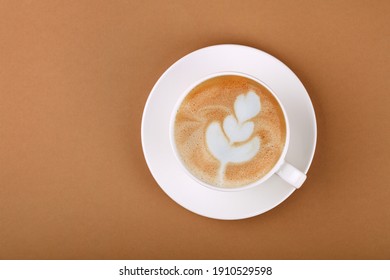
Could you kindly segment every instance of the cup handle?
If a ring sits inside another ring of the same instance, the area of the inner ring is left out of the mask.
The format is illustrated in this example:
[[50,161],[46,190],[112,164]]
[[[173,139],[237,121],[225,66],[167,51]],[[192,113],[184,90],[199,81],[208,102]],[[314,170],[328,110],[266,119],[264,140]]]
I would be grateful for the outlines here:
[[291,185],[297,189],[299,189],[306,179],[307,175],[302,172],[287,162],[284,162],[281,167],[276,173],[277,174],[284,180]]

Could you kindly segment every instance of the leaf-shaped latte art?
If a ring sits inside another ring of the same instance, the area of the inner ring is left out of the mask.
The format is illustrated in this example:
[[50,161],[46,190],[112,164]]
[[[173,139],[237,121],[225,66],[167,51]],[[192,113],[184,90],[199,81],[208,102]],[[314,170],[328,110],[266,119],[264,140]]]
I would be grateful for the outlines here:
[[242,123],[254,117],[259,113],[261,109],[261,105],[259,96],[254,92],[250,91],[246,94],[242,94],[237,97],[235,102],[234,105],[234,109],[237,120],[241,123]]
[[220,183],[222,184],[223,179],[226,166],[227,163],[242,163],[250,160],[260,151],[260,138],[256,136],[246,143],[239,145],[234,144],[234,143],[246,141],[250,138],[254,130],[254,123],[249,120],[258,115],[261,109],[261,105],[259,96],[254,91],[250,91],[246,94],[242,94],[237,97],[234,104],[234,108],[235,116],[229,115],[223,120],[223,128],[219,122],[213,122],[209,124],[206,130],[206,142],[210,152],[220,163],[220,168],[218,174]]

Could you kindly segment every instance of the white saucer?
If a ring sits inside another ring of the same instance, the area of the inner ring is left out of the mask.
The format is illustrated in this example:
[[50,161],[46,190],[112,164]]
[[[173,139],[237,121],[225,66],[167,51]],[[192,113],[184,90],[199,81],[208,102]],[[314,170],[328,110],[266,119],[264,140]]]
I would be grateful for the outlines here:
[[253,48],[239,45],[217,45],[198,50],[187,55],[172,65],[159,79],[152,90],[144,108],[141,131],[142,145],[146,161],[153,176],[162,189],[175,201],[185,208],[193,212],[210,218],[230,220],[248,218],[265,212],[273,208],[285,200],[296,189],[275,175],[260,185],[253,188],[235,192],[226,192],[214,190],[201,185],[186,175],[173,153],[169,138],[169,124],[172,111],[180,95],[192,84],[203,77],[217,72],[232,71],[245,73],[255,77],[271,87],[277,95],[284,106],[289,119],[291,134],[286,160],[302,171],[307,172],[314,156],[317,135],[315,113],[310,99],[304,87],[295,74],[284,64],[269,54]]

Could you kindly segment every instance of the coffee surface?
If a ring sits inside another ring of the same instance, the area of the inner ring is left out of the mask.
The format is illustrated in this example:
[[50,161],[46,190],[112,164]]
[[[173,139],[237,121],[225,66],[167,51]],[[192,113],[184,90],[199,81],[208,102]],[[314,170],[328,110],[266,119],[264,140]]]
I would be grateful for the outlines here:
[[258,180],[268,173],[276,164],[282,153],[286,139],[286,125],[282,109],[270,91],[260,84],[245,77],[234,75],[226,75],[212,78],[203,82],[191,90],[184,99],[178,108],[174,122],[174,138],[176,149],[181,160],[189,172],[200,180],[217,187],[233,188],[243,186]]

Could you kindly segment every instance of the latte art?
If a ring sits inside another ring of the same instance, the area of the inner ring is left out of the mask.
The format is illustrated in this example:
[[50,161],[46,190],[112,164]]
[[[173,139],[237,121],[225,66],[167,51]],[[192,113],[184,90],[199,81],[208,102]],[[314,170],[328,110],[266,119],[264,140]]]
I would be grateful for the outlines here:
[[260,84],[250,79],[241,76],[231,75],[225,75],[212,78],[203,82],[190,91],[182,102],[176,114],[174,122],[174,139],[177,152],[184,166],[198,179],[214,186],[227,188],[238,187],[251,183],[260,179],[271,170],[281,156],[286,138],[286,126],[283,112],[278,102],[269,90]]
[[218,175],[218,185],[222,185],[225,169],[227,163],[242,163],[251,159],[259,152],[260,146],[260,140],[258,136],[253,137],[250,141],[241,145],[232,145],[236,142],[242,142],[248,140],[253,133],[254,127],[254,123],[249,120],[257,115],[260,111],[260,100],[256,93],[252,91],[245,95],[243,94],[238,96],[234,104],[235,115],[228,115],[223,122],[223,130],[219,122],[213,122],[207,127],[206,134],[206,138],[207,148],[214,157],[219,160],[220,164]]

